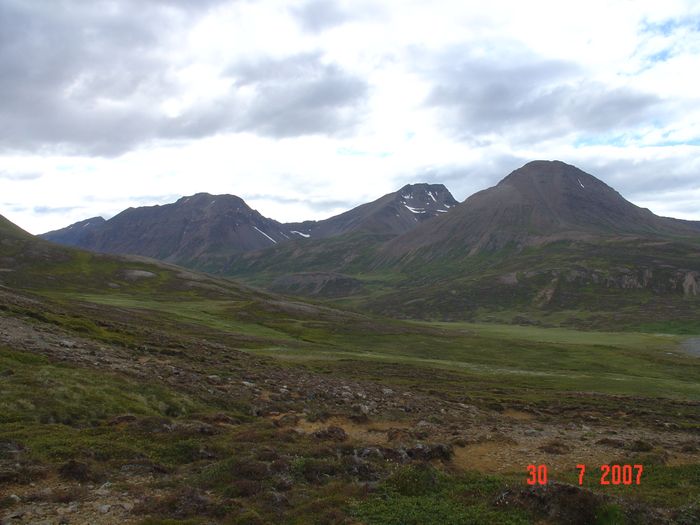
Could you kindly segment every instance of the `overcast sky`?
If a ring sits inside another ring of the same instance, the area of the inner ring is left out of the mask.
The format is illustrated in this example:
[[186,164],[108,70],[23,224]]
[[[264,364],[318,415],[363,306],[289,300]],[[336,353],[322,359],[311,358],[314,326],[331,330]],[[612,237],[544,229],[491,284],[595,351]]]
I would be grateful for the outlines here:
[[552,1],[330,0],[0,0],[0,213],[35,234],[99,214],[107,218],[130,206],[161,204],[198,192],[237,194],[267,217],[283,221],[325,218],[392,191],[409,182],[443,182],[458,200],[493,184],[530,159],[557,159],[572,163],[607,182],[632,201],[659,214],[700,220],[700,2],[689,0]]

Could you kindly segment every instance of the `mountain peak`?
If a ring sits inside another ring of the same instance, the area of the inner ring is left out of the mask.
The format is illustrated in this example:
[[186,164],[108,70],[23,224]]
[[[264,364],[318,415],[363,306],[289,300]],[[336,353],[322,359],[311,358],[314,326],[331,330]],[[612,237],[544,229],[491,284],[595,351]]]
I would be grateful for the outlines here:
[[440,190],[444,191],[448,189],[442,184],[424,183],[408,183],[398,191],[400,192],[414,190],[424,191],[428,191],[433,190],[433,191]]
[[495,186],[472,195],[451,213],[412,232],[411,236],[399,237],[387,245],[387,250],[397,255],[423,248],[434,258],[460,245],[466,253],[500,250],[507,246],[518,248],[558,240],[627,235],[685,234],[692,233],[693,225],[656,216],[652,213],[633,204],[604,182],[574,166],[558,161],[539,160],[528,163],[512,172]]
[[191,206],[196,207],[209,206],[213,204],[225,205],[228,204],[235,206],[248,208],[248,206],[243,199],[235,195],[227,194],[220,194],[216,195],[204,192],[200,192],[190,196],[184,196],[173,203],[177,206]]
[[559,179],[566,179],[576,181],[575,179],[602,182],[591,175],[574,166],[558,160],[549,161],[545,160],[538,160],[530,162],[515,170],[503,179],[499,184],[538,183],[547,183]]

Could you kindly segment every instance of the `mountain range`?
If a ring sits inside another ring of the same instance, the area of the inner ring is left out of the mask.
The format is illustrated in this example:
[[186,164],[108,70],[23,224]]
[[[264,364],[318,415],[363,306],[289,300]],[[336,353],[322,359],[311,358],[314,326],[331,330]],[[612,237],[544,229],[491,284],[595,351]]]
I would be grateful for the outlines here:
[[106,221],[97,217],[42,236],[47,240],[103,252],[142,255],[240,279],[282,293],[332,298],[344,305],[395,316],[444,319],[503,318],[508,321],[525,318],[537,323],[554,312],[569,312],[555,321],[600,325],[605,319],[580,312],[615,310],[618,322],[646,322],[659,316],[670,318],[669,301],[678,307],[673,314],[691,318],[697,304],[684,299],[696,297],[700,288],[700,223],[662,217],[633,204],[596,177],[561,161],[533,161],[509,174],[495,186],[478,192],[459,204],[442,184],[413,184],[329,219],[285,224],[264,217],[236,196],[199,194],[162,206],[131,208]]
[[260,250],[295,239],[324,238],[357,232],[397,235],[407,232],[429,219],[446,212],[458,203],[442,184],[416,184],[406,186],[377,200],[325,220],[283,224],[265,217],[248,206],[241,198],[231,195],[213,195],[202,193],[179,199],[176,203],[127,209],[108,220],[96,217],[79,222],[62,229],[42,234],[43,238],[57,243],[107,253],[141,255],[195,267],[207,266],[207,262],[234,254]]

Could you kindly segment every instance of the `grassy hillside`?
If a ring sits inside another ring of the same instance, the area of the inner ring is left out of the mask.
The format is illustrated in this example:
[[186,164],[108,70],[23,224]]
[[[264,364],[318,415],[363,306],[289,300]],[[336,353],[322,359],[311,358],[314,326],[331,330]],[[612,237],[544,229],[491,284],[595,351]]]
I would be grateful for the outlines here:
[[337,237],[297,246],[287,245],[268,251],[244,255],[228,268],[234,276],[261,287],[277,286],[280,276],[293,274],[284,280],[300,286],[288,286],[289,294],[304,290],[302,272],[315,271],[339,272],[358,282],[351,294],[333,299],[333,304],[360,312],[369,312],[395,317],[434,320],[466,320],[550,326],[568,326],[586,329],[647,331],[692,334],[700,334],[700,257],[700,241],[687,238],[644,239],[629,237],[619,237],[593,241],[561,241],[523,249],[507,248],[496,253],[467,254],[464,247],[455,246],[449,257],[432,260],[412,259],[392,265],[375,265],[374,261],[380,244],[378,239]]

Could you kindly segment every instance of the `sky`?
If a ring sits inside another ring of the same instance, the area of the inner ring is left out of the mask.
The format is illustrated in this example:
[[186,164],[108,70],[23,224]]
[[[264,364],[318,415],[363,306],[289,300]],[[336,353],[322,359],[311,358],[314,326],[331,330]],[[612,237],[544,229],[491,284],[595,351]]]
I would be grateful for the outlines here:
[[163,204],[199,192],[236,194],[264,215],[283,222],[326,218],[415,182],[444,183],[459,201],[495,183],[528,161],[553,158],[573,164],[605,181],[634,203],[661,215],[700,220],[700,2],[692,0],[483,1],[403,0],[0,0],[0,213],[32,233],[43,233],[99,214],[107,219],[127,207]]

